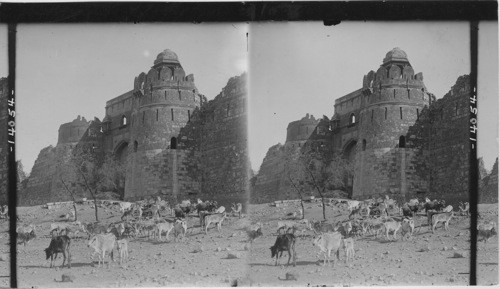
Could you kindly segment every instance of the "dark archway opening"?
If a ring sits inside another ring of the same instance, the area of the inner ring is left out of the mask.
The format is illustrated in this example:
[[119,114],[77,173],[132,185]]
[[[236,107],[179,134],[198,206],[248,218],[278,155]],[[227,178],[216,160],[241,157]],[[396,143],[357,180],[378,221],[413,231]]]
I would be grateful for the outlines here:
[[177,139],[176,137],[172,137],[170,143],[170,148],[173,149],[177,149]]
[[401,148],[405,148],[406,145],[405,136],[400,136],[399,141],[399,143],[398,147]]

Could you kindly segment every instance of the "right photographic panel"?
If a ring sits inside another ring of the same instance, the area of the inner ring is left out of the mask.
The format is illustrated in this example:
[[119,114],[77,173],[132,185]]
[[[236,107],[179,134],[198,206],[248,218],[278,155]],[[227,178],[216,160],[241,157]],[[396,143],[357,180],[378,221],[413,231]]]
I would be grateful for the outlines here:
[[[470,22],[427,22],[343,22],[334,26],[325,26],[322,22],[252,23],[249,34],[249,154],[253,172],[249,210],[253,225],[248,233],[252,243],[249,259],[249,283],[258,286],[315,286],[468,285],[470,281],[470,169],[477,164],[471,162],[470,118],[471,74]],[[478,106],[478,131],[479,199],[477,281],[479,285],[498,284],[498,240],[496,236],[498,213],[498,23],[485,23],[479,25]]]

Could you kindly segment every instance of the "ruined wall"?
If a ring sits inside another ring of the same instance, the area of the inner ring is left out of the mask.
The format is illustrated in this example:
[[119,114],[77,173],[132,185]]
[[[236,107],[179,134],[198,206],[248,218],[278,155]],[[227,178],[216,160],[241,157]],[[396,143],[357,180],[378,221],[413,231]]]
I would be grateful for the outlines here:
[[482,204],[487,203],[498,203],[498,157],[497,157],[490,174],[486,176],[480,181],[479,198],[478,203]]
[[470,80],[468,74],[458,78],[455,85],[451,89],[445,96],[432,104],[430,108],[431,122],[429,166],[430,170],[430,192],[433,197],[442,198],[451,203],[456,204],[460,201],[468,201],[469,191],[469,157],[470,151],[469,128],[469,110]]
[[45,148],[41,150],[35,162],[28,179],[27,186],[24,191],[20,192],[18,199],[19,206],[27,206],[38,205],[49,202],[68,201],[72,201],[71,197],[64,188],[58,177],[60,165],[68,159],[75,145],[74,143],[72,144],[64,143],[66,144],[60,144],[55,147],[51,146]]
[[278,144],[270,147],[260,167],[258,174],[254,177],[254,181],[252,186],[251,199],[251,203],[262,203],[280,199],[296,199],[300,197],[289,181],[286,171],[287,162],[297,157],[306,147],[311,146],[318,148],[322,146],[328,150],[328,141],[330,122],[329,118],[315,119],[313,115],[306,114],[305,118],[289,123],[287,130],[287,140],[284,145]]
[[7,109],[8,89],[8,78],[3,76],[0,80],[0,205],[8,204],[8,159],[8,151],[7,153],[8,145],[7,138],[8,134],[7,129],[8,113]]
[[213,198],[227,207],[233,201],[246,202],[248,198],[249,177],[251,172],[248,154],[247,131],[248,116],[247,111],[247,75],[243,74],[230,79],[219,95],[204,105],[202,122],[203,122],[201,137],[198,141],[201,155],[200,163],[201,173],[201,185],[202,199]]

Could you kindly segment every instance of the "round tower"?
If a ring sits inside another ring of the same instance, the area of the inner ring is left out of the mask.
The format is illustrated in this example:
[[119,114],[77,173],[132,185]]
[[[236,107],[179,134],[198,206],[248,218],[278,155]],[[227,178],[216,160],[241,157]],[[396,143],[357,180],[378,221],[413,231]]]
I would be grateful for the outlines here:
[[58,133],[58,145],[60,144],[75,143],[79,142],[87,130],[90,124],[85,118],[78,115],[78,117],[71,122],[65,123],[60,126]]
[[306,114],[306,116],[301,119],[296,121],[290,122],[287,128],[287,132],[286,143],[295,142],[297,141],[302,142],[309,140],[312,134],[316,128],[319,122],[313,115]]
[[200,106],[202,98],[198,93],[197,89],[194,83],[194,76],[191,74],[186,76],[185,72],[180,63],[177,56],[173,51],[166,49],[158,55],[153,65],[147,74],[141,73],[135,80],[134,84],[135,104],[132,113],[132,120],[131,141],[134,151],[139,151],[159,149],[177,149],[181,146],[179,140],[177,139],[180,129],[186,125],[190,120],[193,112],[195,108]]
[[386,54],[382,64],[376,72],[370,71],[363,79],[363,91],[357,148],[356,172],[353,186],[353,197],[383,194],[399,194],[405,197],[410,187],[414,190],[419,186],[420,180],[414,180],[411,175],[412,159],[419,150],[412,142],[413,135],[408,135],[409,128],[417,123],[424,107],[429,104],[430,95],[424,85],[422,73],[415,74],[405,52],[399,48],[394,48]]
[[134,85],[131,115],[130,145],[128,151],[128,164],[125,188],[125,198],[141,198],[145,196],[162,194],[171,196],[175,198],[179,194],[178,175],[178,158],[182,157],[181,151],[185,146],[179,138],[179,133],[191,120],[192,115],[196,108],[201,106],[204,98],[198,91],[194,82],[194,76],[191,74],[187,76],[175,52],[167,49],[157,55],[152,67],[147,74],[142,73],[135,78]]

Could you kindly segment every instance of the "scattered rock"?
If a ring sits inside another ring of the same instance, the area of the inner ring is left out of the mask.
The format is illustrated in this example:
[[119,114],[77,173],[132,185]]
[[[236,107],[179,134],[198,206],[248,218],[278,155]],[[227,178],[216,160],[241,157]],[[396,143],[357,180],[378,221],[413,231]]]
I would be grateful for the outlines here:
[[228,253],[227,259],[238,259],[239,257],[237,253]]
[[285,280],[289,280],[290,281],[294,280],[297,281],[299,276],[297,273],[293,273],[287,272],[285,278]]
[[73,274],[69,273],[67,273],[62,275],[62,281],[60,282],[73,282],[75,278]]
[[217,252],[221,252],[223,250],[219,247],[217,247],[216,250]]
[[442,247],[444,248],[441,250],[446,251],[448,250],[448,247],[444,246],[446,247]]
[[459,251],[461,252],[454,252],[453,258],[467,258],[468,256],[467,252],[463,251]]
[[251,249],[251,246],[249,244],[245,244],[244,246],[244,250],[247,251]]
[[0,254],[0,261],[7,261],[9,260],[9,256],[6,254]]

